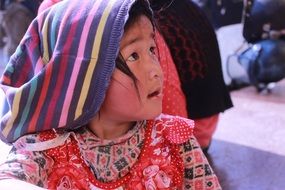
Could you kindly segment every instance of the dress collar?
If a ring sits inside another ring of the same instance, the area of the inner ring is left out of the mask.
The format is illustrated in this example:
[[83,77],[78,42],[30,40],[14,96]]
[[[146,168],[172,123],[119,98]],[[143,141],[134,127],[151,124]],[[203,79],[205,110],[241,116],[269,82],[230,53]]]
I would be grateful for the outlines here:
[[[109,145],[107,146],[119,144],[125,142],[137,133],[142,127],[146,127],[146,122],[145,120],[143,121],[138,121],[131,129],[127,131],[127,133],[120,137],[110,140],[103,140],[98,137],[86,126],[83,127],[79,129],[77,134],[79,134],[77,137],[80,143],[81,142],[83,141],[85,145],[89,146],[90,144],[92,147],[103,146]],[[86,138],[87,137],[89,138]]]

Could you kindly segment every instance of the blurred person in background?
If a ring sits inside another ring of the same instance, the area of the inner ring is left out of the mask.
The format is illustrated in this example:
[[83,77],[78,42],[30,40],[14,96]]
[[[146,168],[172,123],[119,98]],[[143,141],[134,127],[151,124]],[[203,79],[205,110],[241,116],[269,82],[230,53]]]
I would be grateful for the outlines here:
[[223,78],[222,70],[222,66],[219,48],[214,28],[209,20],[203,10],[190,0],[152,0],[152,5],[155,13],[158,29],[162,36],[161,39],[158,35],[156,40],[161,60],[160,61],[165,78],[164,83],[163,113],[182,116],[193,119],[195,122],[194,134],[203,150],[206,155],[213,136],[217,127],[220,113],[225,111],[233,106],[231,99]]
[[17,47],[25,33],[31,21],[36,17],[38,8],[42,0],[1,0],[1,4],[0,29],[0,45],[2,45],[4,56],[7,61],[10,57],[15,51]]

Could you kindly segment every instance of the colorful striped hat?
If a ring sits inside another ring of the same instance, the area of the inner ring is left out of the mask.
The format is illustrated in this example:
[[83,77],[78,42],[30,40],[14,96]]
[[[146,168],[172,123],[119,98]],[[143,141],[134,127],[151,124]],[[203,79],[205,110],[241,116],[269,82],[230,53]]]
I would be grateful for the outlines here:
[[135,0],[64,0],[42,13],[32,22],[20,44],[8,64],[1,79],[0,84],[6,95],[9,106],[8,110],[0,119],[1,129],[0,136],[1,140],[7,143],[11,143],[21,136],[25,134],[56,128],[61,128],[74,129],[87,123],[90,119],[96,115],[104,99],[106,90],[115,66],[115,62],[119,49],[119,43],[123,33],[124,25],[127,19],[129,9]]

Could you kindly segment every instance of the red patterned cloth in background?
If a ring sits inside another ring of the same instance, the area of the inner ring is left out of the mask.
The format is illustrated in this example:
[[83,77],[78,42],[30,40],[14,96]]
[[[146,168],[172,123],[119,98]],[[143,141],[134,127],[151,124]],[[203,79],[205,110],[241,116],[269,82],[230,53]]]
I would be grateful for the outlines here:
[[180,80],[178,76],[178,74],[170,52],[163,38],[160,34],[161,33],[156,32],[156,42],[158,50],[160,62],[164,77],[163,94],[164,94],[162,108],[162,112],[168,114],[172,115],[176,115],[187,118],[186,102],[184,93],[182,92]]
[[[181,88],[181,83],[177,71],[176,67],[174,63],[169,49],[165,41],[162,37],[160,33],[156,32],[156,41],[161,65],[164,76],[163,95],[164,93],[163,99],[162,112],[166,114],[177,115],[183,117],[188,118],[188,116],[185,96]],[[215,114],[210,116],[198,119],[195,119],[195,125],[194,134],[202,148],[208,147],[211,141],[212,136],[217,127],[218,122],[219,114]]]

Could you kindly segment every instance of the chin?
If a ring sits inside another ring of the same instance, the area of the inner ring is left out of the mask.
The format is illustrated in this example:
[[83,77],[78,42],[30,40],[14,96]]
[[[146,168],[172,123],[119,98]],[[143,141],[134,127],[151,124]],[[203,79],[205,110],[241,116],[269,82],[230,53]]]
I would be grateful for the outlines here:
[[151,113],[149,116],[150,117],[145,118],[147,119],[145,120],[154,119],[159,116],[162,112],[162,109],[156,112]]

